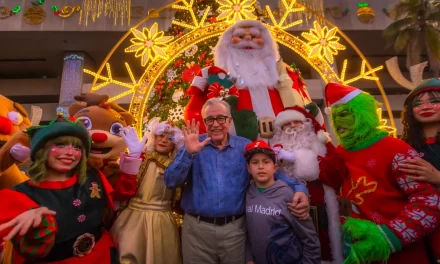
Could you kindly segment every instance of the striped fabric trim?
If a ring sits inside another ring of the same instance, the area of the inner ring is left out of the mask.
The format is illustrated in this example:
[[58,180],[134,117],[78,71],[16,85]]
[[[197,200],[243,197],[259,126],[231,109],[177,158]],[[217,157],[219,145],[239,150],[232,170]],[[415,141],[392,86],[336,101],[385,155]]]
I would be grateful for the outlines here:
[[402,246],[398,237],[385,225],[378,225],[379,230],[381,231],[387,241],[390,246],[392,253],[394,253],[400,251],[402,248]]

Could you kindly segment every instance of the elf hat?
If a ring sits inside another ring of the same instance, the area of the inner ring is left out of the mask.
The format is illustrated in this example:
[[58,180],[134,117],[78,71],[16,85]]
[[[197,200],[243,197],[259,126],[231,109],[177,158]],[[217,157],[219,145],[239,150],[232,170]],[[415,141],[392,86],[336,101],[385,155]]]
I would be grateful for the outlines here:
[[332,83],[328,83],[325,88],[325,94],[326,106],[325,111],[328,115],[329,114],[331,113],[331,107],[344,104],[348,102],[352,99],[358,95],[362,93],[362,91],[361,90],[354,87],[342,85],[343,84]]
[[249,143],[245,148],[244,156],[247,162],[249,162],[253,155],[259,153],[263,153],[267,155],[272,159],[275,164],[276,160],[276,156],[275,153],[265,141],[261,140],[256,140],[256,141]]
[[440,78],[431,78],[433,79],[428,79],[423,81],[415,88],[410,92],[405,100],[404,105],[406,105],[413,100],[414,97],[421,93],[436,90],[440,90]]
[[321,125],[317,122],[315,118],[304,108],[298,106],[294,106],[292,107],[288,107],[286,108],[276,116],[274,124],[275,127],[280,128],[285,124],[288,122],[293,121],[300,121],[305,122],[309,118],[312,122],[315,132],[316,133],[320,130],[322,129]]
[[60,113],[57,118],[53,119],[48,125],[44,126],[34,126],[27,129],[27,133],[30,139],[30,150],[31,160],[35,162],[35,155],[38,150],[44,147],[45,143],[49,140],[62,136],[71,136],[79,138],[82,142],[85,148],[87,157],[89,153],[91,146],[91,140],[87,130],[80,120],[72,121],[66,118]]

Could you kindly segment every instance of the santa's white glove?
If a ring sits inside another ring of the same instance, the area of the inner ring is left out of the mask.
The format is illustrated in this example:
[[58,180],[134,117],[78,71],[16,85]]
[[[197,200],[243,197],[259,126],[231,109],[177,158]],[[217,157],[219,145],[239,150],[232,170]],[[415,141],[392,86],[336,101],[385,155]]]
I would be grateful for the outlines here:
[[283,150],[285,149],[280,149],[277,155],[277,159],[280,160],[292,162],[294,162],[295,158],[295,153],[289,151]]
[[147,141],[148,133],[146,133],[140,141],[134,128],[129,126],[124,128],[123,129],[121,135],[125,142],[129,151],[129,155],[130,157],[139,158],[141,154],[143,151],[146,141]]
[[13,158],[20,162],[23,162],[30,158],[30,149],[27,147],[20,144],[15,144],[15,146],[14,144],[10,150],[10,153]]
[[323,144],[328,144],[326,143],[331,142],[331,138],[328,132],[326,132],[323,130],[319,130],[317,133],[317,137],[319,142]]

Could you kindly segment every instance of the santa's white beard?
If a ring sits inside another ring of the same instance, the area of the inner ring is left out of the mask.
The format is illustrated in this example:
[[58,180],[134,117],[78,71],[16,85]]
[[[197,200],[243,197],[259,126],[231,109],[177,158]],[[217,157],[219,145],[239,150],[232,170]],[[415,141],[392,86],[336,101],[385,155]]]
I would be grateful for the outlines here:
[[298,129],[292,128],[290,132],[285,132],[280,129],[276,129],[274,137],[270,140],[272,145],[281,144],[285,150],[290,151],[294,151],[300,149],[308,149],[312,150],[314,145],[318,141],[317,136],[312,129],[311,125],[306,123],[302,128]]
[[261,55],[262,50],[258,49],[252,49],[248,50],[230,47],[228,57],[225,63],[224,68],[236,82],[237,88],[260,89],[267,89],[276,87],[278,79],[279,79],[277,71],[275,58],[269,56],[265,58]]
[[225,70],[235,82],[235,86],[239,89],[248,89],[253,103],[253,109],[258,117],[275,117],[269,96],[268,89],[275,89],[279,78],[276,63],[276,57],[272,55],[264,56],[263,51],[258,49],[247,50],[230,47],[227,54],[221,54],[227,57],[222,61],[224,65],[217,65]]

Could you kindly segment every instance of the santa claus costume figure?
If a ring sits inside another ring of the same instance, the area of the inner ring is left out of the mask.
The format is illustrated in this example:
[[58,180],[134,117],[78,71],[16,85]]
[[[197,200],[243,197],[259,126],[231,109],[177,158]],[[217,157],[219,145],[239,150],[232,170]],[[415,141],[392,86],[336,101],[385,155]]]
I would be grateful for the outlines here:
[[[330,152],[334,152],[334,147],[329,141],[328,134],[323,130],[321,126],[307,110],[298,106],[287,108],[278,114],[275,120],[274,136],[270,141],[272,146],[277,154],[277,160],[280,170],[288,176],[292,178],[306,182],[309,192],[311,200],[312,215],[319,237],[321,245],[321,255],[322,263],[334,263],[338,264],[343,262],[341,234],[341,227],[338,202],[335,190],[329,186],[325,185],[319,180],[320,170],[325,170],[324,161],[320,162],[326,155],[328,147]],[[338,169],[345,170],[345,167],[341,164]]]
[[321,178],[324,182],[340,188],[340,214],[347,217],[342,229],[344,240],[346,259],[344,263],[368,263],[373,262],[395,264],[408,263],[429,264],[423,238],[438,226],[440,213],[439,206],[439,193],[434,186],[428,183],[413,180],[410,174],[401,171],[402,166],[406,161],[420,156],[413,148],[403,141],[389,136],[387,131],[382,130],[379,126],[379,117],[376,112],[378,104],[374,97],[356,88],[333,83],[329,83],[325,89],[325,98],[331,114],[332,124],[340,143],[336,152],[342,156],[347,167],[348,173],[346,177]]
[[298,74],[290,69],[280,58],[278,47],[267,27],[259,21],[249,20],[243,20],[231,26],[224,32],[215,48],[214,60],[216,66],[204,68],[194,79],[192,84],[186,94],[192,96],[185,110],[185,120],[195,120],[200,122],[200,132],[205,133],[201,112],[201,108],[207,99],[210,92],[221,90],[226,94],[232,91],[238,90],[238,100],[231,103],[233,121],[236,134],[254,140],[258,136],[265,138],[273,137],[273,122],[276,115],[286,107],[297,105],[303,105],[310,102],[310,98]]
[[41,264],[46,263],[71,264],[82,263],[101,263],[105,264],[118,263],[117,253],[109,233],[102,227],[102,219],[105,208],[113,208],[113,202],[111,197],[112,189],[106,178],[100,171],[92,170],[87,170],[86,162],[91,146],[91,141],[86,128],[78,120],[73,122],[61,115],[46,126],[33,127],[26,129],[30,139],[30,157],[33,162],[29,170],[30,180],[24,182],[11,188],[0,191],[0,197],[8,197],[0,202],[0,240],[11,240],[14,246],[13,264],[29,263]]

